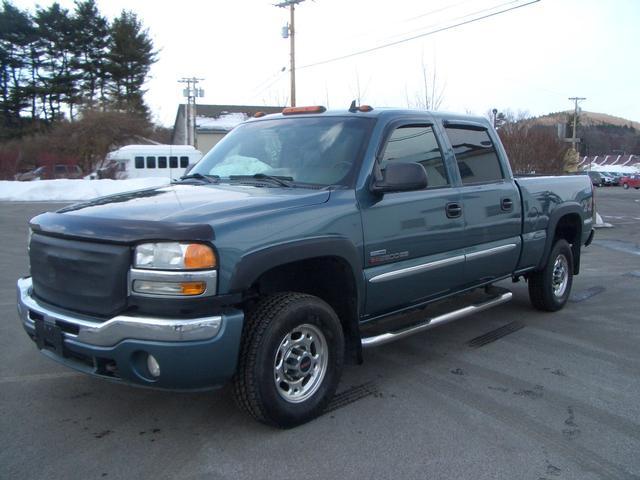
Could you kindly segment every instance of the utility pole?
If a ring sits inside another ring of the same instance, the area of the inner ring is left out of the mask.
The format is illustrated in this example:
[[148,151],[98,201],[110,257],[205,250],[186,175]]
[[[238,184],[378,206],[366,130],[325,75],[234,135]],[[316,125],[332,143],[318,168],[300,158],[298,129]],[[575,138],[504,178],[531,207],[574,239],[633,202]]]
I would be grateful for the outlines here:
[[205,79],[193,77],[184,77],[177,82],[184,83],[188,86],[183,89],[183,96],[187,98],[185,117],[186,144],[191,145],[197,148],[197,140],[195,132],[196,128],[196,97],[204,97],[204,90],[197,87],[197,84]]
[[587,99],[584,97],[570,97],[569,100],[574,101],[574,108],[573,125],[572,138],[571,142],[575,152],[578,153],[577,142],[578,144],[577,133],[577,129],[578,107],[578,102]]
[[274,5],[281,8],[289,7],[290,11],[290,22],[287,33],[290,40],[290,66],[291,106],[296,107],[296,95],[295,72],[295,5],[301,3],[306,0],[285,0],[277,4]]

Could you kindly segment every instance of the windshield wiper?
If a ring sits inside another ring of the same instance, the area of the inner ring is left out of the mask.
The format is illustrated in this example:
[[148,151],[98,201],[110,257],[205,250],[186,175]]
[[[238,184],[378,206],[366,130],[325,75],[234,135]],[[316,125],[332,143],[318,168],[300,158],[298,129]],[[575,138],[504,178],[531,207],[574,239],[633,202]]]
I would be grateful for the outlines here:
[[180,177],[180,181],[189,180],[194,179],[204,181],[208,183],[217,183],[220,177],[217,175],[205,175],[198,173],[195,173],[186,175]]
[[292,182],[294,177],[286,176],[279,176],[269,175],[262,173],[258,173],[253,175],[230,175],[229,178],[231,180],[248,180],[252,179],[261,180],[268,180],[281,186],[286,187],[292,187],[291,181]]

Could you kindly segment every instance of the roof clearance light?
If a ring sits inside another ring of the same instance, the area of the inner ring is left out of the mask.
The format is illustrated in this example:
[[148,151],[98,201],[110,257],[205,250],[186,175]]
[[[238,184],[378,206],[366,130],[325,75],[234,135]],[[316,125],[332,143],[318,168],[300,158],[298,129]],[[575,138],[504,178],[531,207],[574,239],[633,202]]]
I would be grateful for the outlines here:
[[326,108],[323,106],[306,106],[304,107],[289,107],[285,108],[282,112],[283,115],[301,114],[308,113],[322,113],[326,111]]
[[256,112],[253,116],[254,118],[258,118],[262,117],[266,115],[266,113],[261,111]]
[[374,108],[369,105],[360,105],[362,106],[357,107],[358,111],[363,112],[369,112],[373,110],[373,109]]

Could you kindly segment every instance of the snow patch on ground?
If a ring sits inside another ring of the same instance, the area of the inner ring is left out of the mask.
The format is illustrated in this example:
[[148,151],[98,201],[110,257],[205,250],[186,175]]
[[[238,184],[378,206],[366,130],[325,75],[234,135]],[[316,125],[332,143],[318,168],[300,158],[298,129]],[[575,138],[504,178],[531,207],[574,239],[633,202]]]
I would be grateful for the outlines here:
[[66,201],[87,200],[108,195],[166,185],[170,183],[167,178],[141,178],[139,179],[117,180],[104,179],[98,180],[72,180],[66,179],[33,181],[29,182],[7,181],[0,181],[0,201]]

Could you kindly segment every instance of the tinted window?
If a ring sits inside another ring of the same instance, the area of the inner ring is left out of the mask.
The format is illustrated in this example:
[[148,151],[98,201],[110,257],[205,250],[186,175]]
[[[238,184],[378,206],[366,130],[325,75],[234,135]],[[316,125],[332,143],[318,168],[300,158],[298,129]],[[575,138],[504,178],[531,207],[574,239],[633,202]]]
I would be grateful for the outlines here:
[[381,164],[383,170],[389,162],[413,162],[422,164],[426,171],[428,179],[428,188],[447,186],[449,183],[440,149],[431,126],[421,125],[412,125],[396,128],[387,142]]
[[180,168],[185,168],[188,166],[189,162],[189,158],[186,156],[181,156],[180,159]]
[[156,168],[156,157],[154,156],[148,156],[146,159],[146,166],[149,170],[150,169]]
[[501,180],[504,178],[496,151],[494,146],[488,135],[487,131],[483,129],[475,129],[459,127],[445,127],[446,132],[453,147],[463,184],[487,183]]
[[144,168],[144,157],[140,156],[136,156],[135,159],[135,167],[136,169],[140,169]]
[[170,156],[169,158],[169,162],[170,168],[177,168],[178,166],[178,158],[175,156]]
[[167,168],[167,157],[163,156],[159,156],[158,159],[158,168],[164,169],[162,168]]
[[56,165],[55,168],[55,173],[58,174],[65,174],[66,172],[66,167],[63,165]]

